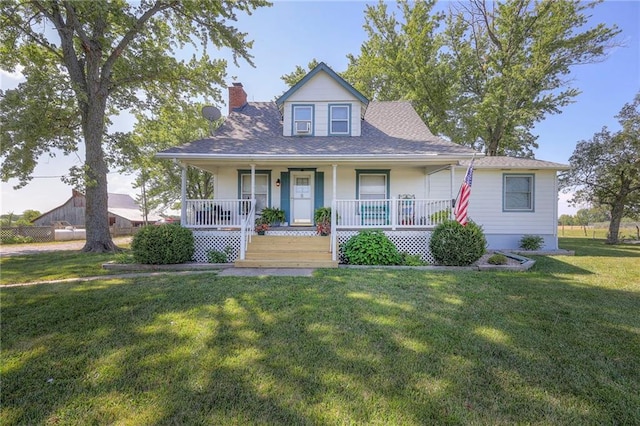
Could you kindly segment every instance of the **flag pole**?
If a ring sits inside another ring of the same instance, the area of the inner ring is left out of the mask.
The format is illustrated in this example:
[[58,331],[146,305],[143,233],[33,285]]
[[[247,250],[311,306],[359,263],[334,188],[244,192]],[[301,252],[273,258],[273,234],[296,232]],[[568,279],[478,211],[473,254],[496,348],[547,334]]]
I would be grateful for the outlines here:
[[[459,186],[459,189],[455,199],[454,205],[454,209],[457,204],[458,204],[458,200],[462,189],[462,186]],[[470,164],[473,164],[474,158],[475,160],[476,153],[474,152],[472,159]]]

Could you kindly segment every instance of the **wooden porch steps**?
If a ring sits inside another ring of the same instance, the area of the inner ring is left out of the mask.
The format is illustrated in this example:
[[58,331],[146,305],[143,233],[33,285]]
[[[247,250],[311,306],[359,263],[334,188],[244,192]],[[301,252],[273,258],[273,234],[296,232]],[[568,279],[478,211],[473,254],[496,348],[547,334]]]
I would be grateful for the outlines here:
[[258,268],[338,268],[338,261],[332,261],[332,256],[329,250],[330,241],[329,237],[313,236],[298,236],[258,235],[252,237],[252,241],[248,246],[244,260],[235,261],[235,267]]

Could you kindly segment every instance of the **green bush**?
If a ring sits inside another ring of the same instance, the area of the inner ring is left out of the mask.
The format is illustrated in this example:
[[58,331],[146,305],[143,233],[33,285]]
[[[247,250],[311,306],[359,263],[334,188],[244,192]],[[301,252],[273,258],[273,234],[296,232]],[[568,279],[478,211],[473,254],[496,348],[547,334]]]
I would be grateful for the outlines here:
[[422,260],[420,255],[405,253],[407,252],[403,252],[399,255],[401,255],[401,260],[400,264],[406,266],[424,266],[428,264],[428,263]]
[[396,265],[401,264],[401,256],[393,242],[380,230],[365,230],[352,237],[342,245],[342,258],[345,263],[355,265]]
[[487,244],[482,228],[470,220],[465,227],[453,220],[447,220],[435,228],[429,242],[430,251],[438,264],[449,266],[466,266],[471,264],[478,260],[485,253]]
[[134,235],[131,245],[131,249],[136,262],[144,264],[176,264],[191,261],[195,250],[194,243],[194,238],[190,229],[184,228],[179,225],[170,224],[161,226],[153,225],[146,226]]
[[439,211],[434,213],[430,215],[429,219],[432,224],[438,224],[450,219],[450,211],[448,210],[441,210]]
[[228,263],[233,250],[229,245],[223,251],[211,250],[207,251],[207,259],[209,263]]
[[3,236],[0,238],[0,242],[3,244],[13,244],[32,243],[34,242],[33,238],[28,236],[12,235],[8,236]]
[[507,264],[507,258],[505,255],[497,253],[498,254],[494,254],[487,259],[487,263],[494,265],[503,265]]
[[539,250],[544,242],[544,238],[540,236],[532,235],[526,235],[521,238],[519,243],[521,249],[526,250]]

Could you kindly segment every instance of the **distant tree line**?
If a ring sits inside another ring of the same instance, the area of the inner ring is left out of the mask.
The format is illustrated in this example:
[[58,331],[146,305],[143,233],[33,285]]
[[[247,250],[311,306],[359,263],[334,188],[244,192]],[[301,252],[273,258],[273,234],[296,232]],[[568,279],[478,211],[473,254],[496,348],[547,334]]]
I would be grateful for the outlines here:
[[33,226],[32,221],[37,217],[41,216],[41,212],[34,210],[25,210],[21,215],[17,215],[12,212],[7,213],[0,216],[0,226],[6,227],[19,226]]
[[[603,227],[608,227],[611,220],[611,211],[605,206],[594,207],[579,209],[574,215],[564,214],[560,215],[558,219],[558,226],[577,226],[582,228],[587,236],[587,227],[591,227],[599,225]],[[621,221],[621,227],[627,227],[638,228],[639,222],[635,221],[636,217],[624,217]]]

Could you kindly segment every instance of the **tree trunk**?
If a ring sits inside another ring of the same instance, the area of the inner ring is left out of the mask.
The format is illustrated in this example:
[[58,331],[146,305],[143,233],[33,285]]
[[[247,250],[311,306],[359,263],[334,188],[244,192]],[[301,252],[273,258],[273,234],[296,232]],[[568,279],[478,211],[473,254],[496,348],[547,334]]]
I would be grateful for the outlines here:
[[612,209],[611,214],[611,219],[609,229],[609,231],[606,242],[608,244],[618,244],[619,242],[618,235],[621,222],[624,212],[624,205],[618,199]]
[[86,224],[86,243],[83,249],[84,252],[112,252],[119,251],[118,247],[114,244],[110,234],[108,212],[108,204],[107,167],[105,162],[102,141],[105,122],[106,96],[93,95],[99,98],[89,103],[83,118],[83,128],[85,139],[86,159],[85,157],[86,202],[85,220]]

